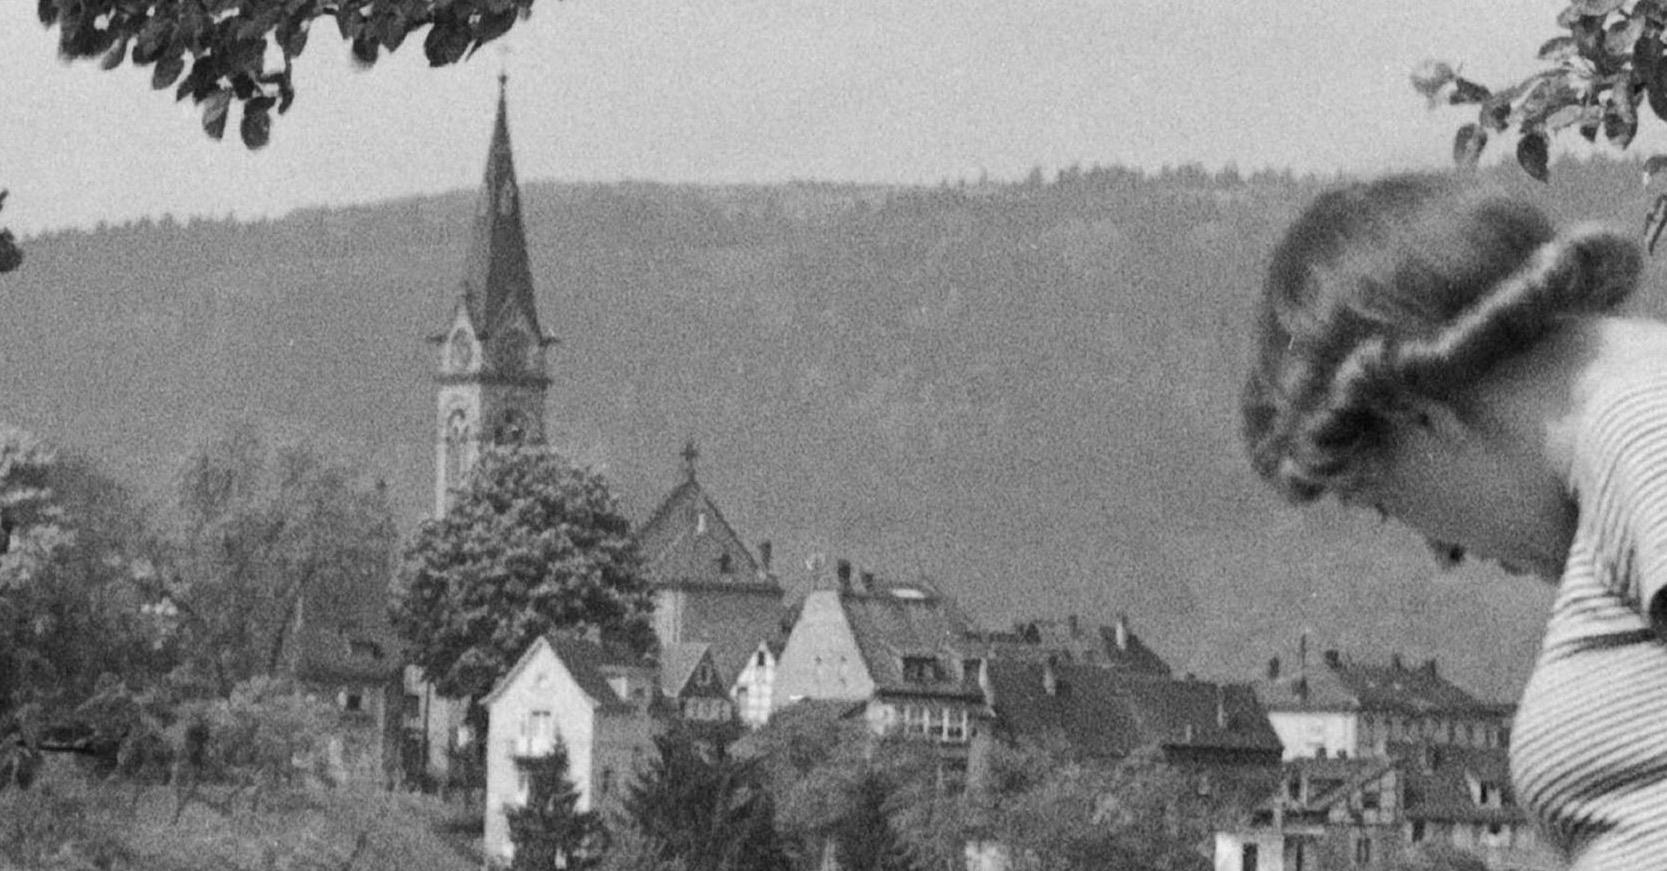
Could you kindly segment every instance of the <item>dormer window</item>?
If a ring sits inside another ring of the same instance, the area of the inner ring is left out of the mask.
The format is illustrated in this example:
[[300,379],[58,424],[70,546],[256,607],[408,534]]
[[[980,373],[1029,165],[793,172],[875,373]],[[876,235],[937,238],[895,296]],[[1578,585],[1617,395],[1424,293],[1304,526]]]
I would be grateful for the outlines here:
[[925,656],[904,656],[902,660],[903,677],[905,681],[916,683],[925,683],[941,681],[943,677],[942,670],[938,661],[935,657]]
[[695,676],[696,686],[709,687],[715,682],[715,676],[713,668],[710,661],[703,660],[697,669]]

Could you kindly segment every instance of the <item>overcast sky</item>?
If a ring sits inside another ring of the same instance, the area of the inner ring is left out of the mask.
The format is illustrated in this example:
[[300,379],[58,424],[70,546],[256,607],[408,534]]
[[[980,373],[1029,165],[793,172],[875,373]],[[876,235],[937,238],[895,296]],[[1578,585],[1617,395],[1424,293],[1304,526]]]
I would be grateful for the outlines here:
[[194,109],[148,87],[148,70],[99,71],[93,63],[62,64],[55,57],[55,35],[36,24],[33,1],[0,0],[0,186],[13,190],[0,221],[23,233],[148,215],[275,216],[304,205],[360,203],[474,186],[480,174],[500,67],[509,72],[512,133],[522,180],[768,182],[791,179],[931,183],[945,179],[1020,178],[1033,166],[1206,164],[1361,172],[1445,162],[1460,110],[1429,112],[1407,83],[1409,69],[1431,55],[1463,62],[1466,74],[1492,84],[1532,71],[1535,47],[1554,34],[1558,0],[1353,0],[1338,4],[1271,0],[933,0],[543,0],[524,26],[457,69],[428,70],[417,39],[369,72],[354,70],[327,20],[296,67],[300,99],[275,125],[270,147],[250,154],[235,139],[235,118],[223,144],[205,138]]

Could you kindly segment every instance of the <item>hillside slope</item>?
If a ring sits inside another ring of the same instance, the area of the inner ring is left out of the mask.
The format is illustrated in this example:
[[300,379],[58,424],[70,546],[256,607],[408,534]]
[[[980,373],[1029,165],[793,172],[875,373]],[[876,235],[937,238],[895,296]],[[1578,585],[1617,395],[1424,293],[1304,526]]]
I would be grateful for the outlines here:
[[[1534,584],[1470,568],[1439,579],[1410,535],[1362,517],[1287,509],[1251,478],[1238,445],[1235,401],[1262,261],[1284,223],[1319,187],[1290,177],[1214,178],[1185,170],[1157,178],[1096,169],[1046,185],[894,190],[826,184],[721,188],[528,184],[522,193],[543,320],[562,340],[552,354],[551,428],[559,445],[604,468],[630,509],[640,517],[676,482],[678,449],[690,436],[701,443],[701,479],[749,540],[772,539],[788,584],[806,584],[802,563],[812,552],[853,559],[886,575],[927,575],[990,624],[1075,610],[1106,623],[1120,609],[1177,669],[1244,680],[1273,654],[1292,655],[1298,634],[1363,655],[1439,656],[1463,684],[1507,697],[1527,670],[1548,596]],[[165,505],[178,462],[210,432],[237,418],[256,418],[364,460],[386,479],[412,523],[432,498],[432,351],[422,339],[442,326],[457,292],[473,194],[460,194],[334,211],[309,210],[264,223],[163,221],[29,239],[27,266],[0,287],[0,366],[6,386],[3,417],[89,451]],[[1562,165],[1551,188],[1531,188],[1563,217],[1638,220],[1646,205],[1632,164]],[[1660,311],[1659,292],[1639,308]]]

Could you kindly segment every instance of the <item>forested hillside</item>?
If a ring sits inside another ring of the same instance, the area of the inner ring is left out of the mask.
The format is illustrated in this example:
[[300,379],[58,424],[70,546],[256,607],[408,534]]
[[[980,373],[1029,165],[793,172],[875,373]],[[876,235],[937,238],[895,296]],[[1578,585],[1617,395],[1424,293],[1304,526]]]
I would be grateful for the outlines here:
[[[803,585],[806,556],[848,557],[885,575],[929,576],[989,624],[1074,611],[1106,622],[1119,609],[1177,669],[1245,680],[1272,655],[1293,656],[1298,632],[1360,655],[1438,656],[1463,684],[1505,697],[1527,671],[1548,596],[1534,584],[1473,569],[1438,578],[1412,537],[1369,518],[1286,509],[1251,479],[1237,441],[1236,397],[1262,261],[1284,223],[1322,183],[1281,176],[1092,169],[1024,183],[894,189],[828,184],[752,187],[526,184],[522,193],[543,321],[562,341],[552,352],[550,418],[557,443],[604,469],[635,516],[643,516],[674,483],[683,440],[699,440],[701,478],[746,538],[773,539],[786,582]],[[206,436],[236,419],[256,419],[367,463],[386,479],[413,524],[431,504],[434,351],[422,339],[443,326],[457,294],[474,193],[332,211],[308,210],[263,223],[167,220],[27,239],[25,268],[0,282],[1,417],[91,453],[166,508],[179,461]],[[1503,182],[1542,197],[1559,216],[1640,223],[1648,203],[1633,163],[1555,166],[1549,188],[1503,173]],[[1661,311],[1661,293],[1650,293],[1640,309]]]

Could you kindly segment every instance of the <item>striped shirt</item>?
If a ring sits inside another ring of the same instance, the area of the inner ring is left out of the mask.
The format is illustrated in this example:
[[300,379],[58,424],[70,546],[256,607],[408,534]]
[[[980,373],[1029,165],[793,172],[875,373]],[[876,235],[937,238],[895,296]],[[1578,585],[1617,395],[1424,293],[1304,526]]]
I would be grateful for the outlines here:
[[1612,871],[1667,868],[1667,643],[1648,617],[1648,605],[1667,582],[1667,373],[1642,374],[1597,396],[1576,439],[1571,485],[1579,510],[1578,527],[1547,626],[1540,656],[1520,703],[1512,741],[1511,764],[1519,798],[1540,817],[1544,833],[1570,857],[1572,871]]

